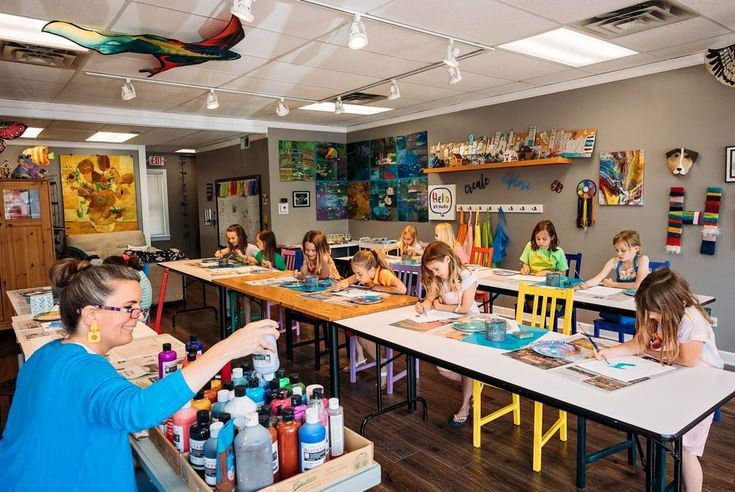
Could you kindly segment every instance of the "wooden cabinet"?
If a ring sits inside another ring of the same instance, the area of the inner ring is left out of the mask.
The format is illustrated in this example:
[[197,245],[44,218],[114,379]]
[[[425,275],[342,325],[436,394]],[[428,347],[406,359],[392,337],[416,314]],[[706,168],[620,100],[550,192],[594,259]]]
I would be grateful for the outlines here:
[[0,180],[0,200],[2,207],[0,214],[0,329],[9,327],[13,313],[6,292],[10,290],[45,286],[49,285],[48,270],[55,262],[49,181],[44,180]]

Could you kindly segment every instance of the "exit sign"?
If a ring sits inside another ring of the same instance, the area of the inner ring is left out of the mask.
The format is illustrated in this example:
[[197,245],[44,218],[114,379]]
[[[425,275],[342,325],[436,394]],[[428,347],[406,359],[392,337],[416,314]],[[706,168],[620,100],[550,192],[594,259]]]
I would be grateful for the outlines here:
[[158,167],[163,167],[165,164],[165,160],[164,156],[149,156],[148,159],[148,164],[149,166]]

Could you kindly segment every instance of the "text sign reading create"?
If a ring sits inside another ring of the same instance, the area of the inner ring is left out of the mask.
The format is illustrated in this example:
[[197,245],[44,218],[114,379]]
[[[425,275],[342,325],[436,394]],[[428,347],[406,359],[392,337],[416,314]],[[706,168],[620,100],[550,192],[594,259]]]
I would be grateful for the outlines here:
[[450,185],[441,185],[429,186],[429,220],[455,220],[456,190],[456,185],[452,184]]

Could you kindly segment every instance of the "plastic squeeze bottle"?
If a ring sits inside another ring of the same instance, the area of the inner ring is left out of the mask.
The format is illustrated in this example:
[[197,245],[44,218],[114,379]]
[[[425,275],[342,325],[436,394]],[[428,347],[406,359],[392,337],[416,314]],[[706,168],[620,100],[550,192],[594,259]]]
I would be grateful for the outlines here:
[[205,442],[204,450],[205,482],[212,487],[216,486],[217,453],[217,442],[219,431],[223,428],[223,424],[220,422],[216,422],[210,425],[210,438]]
[[294,415],[293,410],[289,408],[285,408],[282,413],[282,420],[277,424],[278,440],[279,468],[282,481],[299,473],[299,441],[298,432],[300,424],[294,420]]
[[327,411],[329,418],[329,432],[330,456],[334,457],[342,455],[344,452],[344,426],[343,409],[339,404],[339,398],[330,398]]
[[245,417],[245,427],[237,435],[234,442],[237,484],[237,492],[253,492],[273,484],[272,455],[272,438],[270,432],[259,424],[257,412],[250,412]]
[[310,406],[306,411],[306,423],[299,428],[300,462],[300,471],[303,472],[324,464],[327,458],[328,446],[325,427],[319,423],[317,408]]
[[162,346],[162,351],[158,355],[158,359],[159,379],[162,379],[169,375],[177,370],[177,353],[171,349],[171,343],[164,343]]
[[197,412],[197,423],[190,428],[190,436],[189,440],[190,446],[190,453],[189,457],[192,468],[201,476],[204,476],[204,447],[210,436],[209,428],[210,424],[209,412],[205,410],[201,410]]
[[217,392],[217,402],[213,405],[211,409],[212,413],[212,418],[215,420],[219,420],[220,414],[225,411],[226,404],[230,401],[228,389],[223,389]]
[[267,413],[259,412],[258,416],[260,425],[267,429],[271,435],[272,443],[272,460],[273,480],[274,484],[280,480],[278,448],[278,436],[276,426],[277,418]]
[[172,416],[173,430],[173,442],[175,446],[180,453],[184,453],[189,451],[189,444],[190,430],[191,426],[195,424],[197,416],[196,412],[192,407],[191,401],[188,401],[185,405]]
[[246,396],[246,390],[245,386],[235,386],[235,398],[226,404],[225,411],[230,414],[231,418],[244,417],[249,413],[257,411],[256,405],[251,399]]

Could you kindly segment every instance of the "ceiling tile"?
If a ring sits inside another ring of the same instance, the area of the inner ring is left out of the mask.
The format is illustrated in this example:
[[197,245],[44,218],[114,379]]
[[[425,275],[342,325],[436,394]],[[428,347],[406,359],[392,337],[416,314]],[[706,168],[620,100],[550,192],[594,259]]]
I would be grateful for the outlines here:
[[40,81],[41,80],[26,80],[18,78],[6,77],[0,77],[0,97],[4,94],[5,90],[21,89],[25,89],[31,92],[48,94],[51,97],[55,96],[64,86],[64,83]]
[[617,38],[614,43],[641,52],[648,52],[666,48],[675,45],[707,38],[727,33],[726,29],[708,20],[701,18],[692,18],[683,21]]
[[227,88],[236,89],[280,95],[298,97],[302,98],[320,100],[334,95],[335,91],[333,89],[310,86],[300,83],[278,82],[280,81],[262,79],[249,76],[244,76],[223,86]]
[[97,131],[104,126],[104,124],[96,123],[70,121],[54,120],[49,122],[46,128],[55,129],[63,129],[84,130],[93,132]]
[[252,27],[309,39],[313,39],[344,25],[349,21],[349,16],[318,7],[291,0],[270,0],[254,2],[253,7],[254,20]]
[[24,87],[18,87],[14,88],[6,88],[2,89],[1,98],[4,99],[11,99],[24,101],[43,102],[51,102],[54,96],[46,92],[42,92],[32,91]]
[[665,58],[669,58],[683,56],[706,51],[708,49],[717,49],[735,44],[735,34],[730,33],[723,35],[704,39],[688,43],[673,46],[659,50],[652,51],[651,54]]
[[210,116],[222,116],[247,117],[264,107],[271,105],[275,107],[276,101],[272,99],[253,97],[248,97],[236,94],[218,93],[219,108],[212,110],[206,109],[206,100],[204,96],[192,99],[170,108],[170,112],[183,113],[191,113],[204,114]]
[[302,83],[318,87],[324,87],[333,89],[337,92],[347,91],[365,85],[379,81],[381,78],[348,73],[341,71],[336,71],[282,62],[272,62],[255,70],[247,75],[264,79],[295,83]]
[[[464,93],[465,91],[454,90],[452,87],[457,87],[448,85],[445,87],[433,87],[425,85],[412,84],[406,79],[400,79],[398,84],[401,95],[401,99],[406,98],[419,102],[423,102],[450,97],[456,95]],[[368,90],[370,93],[383,95],[387,97],[389,90],[390,83],[386,83]]]
[[105,29],[114,19],[127,0],[75,0],[53,1],[12,1],[3,1],[2,8],[3,13],[29,17],[51,21],[56,20],[71,22],[81,26]]
[[508,80],[521,80],[527,78],[566,71],[569,67],[567,66],[501,50],[485,51],[479,55],[461,61],[460,66],[463,72],[471,72],[500,78]]
[[24,118],[12,117],[4,116],[0,115],[0,121],[18,121],[24,124],[29,127],[44,128],[48,128],[50,122],[49,120],[33,118]]
[[628,68],[644,65],[661,61],[661,58],[647,53],[641,53],[617,59],[585,66],[580,68],[579,70],[590,73],[597,74],[605,73]]
[[566,24],[594,17],[600,14],[611,12],[635,4],[640,3],[640,0],[597,0],[593,1],[565,0],[555,0],[551,2],[547,0],[505,0],[505,2],[539,16],[564,24]]
[[49,82],[67,82],[76,72],[68,69],[46,67],[28,64],[5,61],[0,61],[0,78],[9,77],[31,80],[37,80]]
[[579,69],[567,69],[566,71],[536,77],[532,77],[521,80],[525,84],[529,84],[535,86],[541,86],[553,84],[586,77],[590,75],[590,74]]
[[402,79],[410,83],[442,88],[449,88],[455,90],[467,92],[475,92],[484,89],[507,83],[508,80],[462,71],[463,80],[453,85],[448,84],[449,75],[447,69],[443,66],[431,70]]
[[224,18],[228,19],[230,16],[230,8],[232,4],[232,0],[211,0],[207,1],[197,0],[134,0],[134,3],[146,4],[201,16],[215,18]]
[[186,136],[168,141],[167,145],[186,147],[193,147],[204,146],[237,137],[244,134],[241,132],[220,132],[205,130],[199,131]]
[[186,129],[154,128],[153,128],[138,136],[128,141],[128,143],[139,145],[148,145],[165,144],[172,140],[185,137],[196,132],[196,130]]
[[695,0],[679,0],[679,3],[683,4],[690,9],[723,23],[731,28],[735,29],[735,9],[730,1]]
[[78,142],[84,141],[96,132],[88,130],[66,129],[55,128],[44,130],[40,136],[45,140],[73,141]]
[[492,45],[501,44],[560,27],[558,23],[545,19],[495,0],[461,0],[433,2],[428,9],[425,0],[404,0],[400,2],[393,2],[384,7],[375,10],[373,14],[392,20],[465,39]]
[[227,25],[226,21],[218,19],[213,19],[177,10],[168,9],[140,3],[133,2],[128,5],[120,16],[115,22],[112,28],[114,32],[129,34],[151,34],[175,39],[184,42],[198,42],[220,33]]
[[476,93],[485,96],[493,96],[506,94],[510,93],[517,92],[535,87],[527,83],[519,82],[511,82],[511,83],[498,86],[478,91]]

